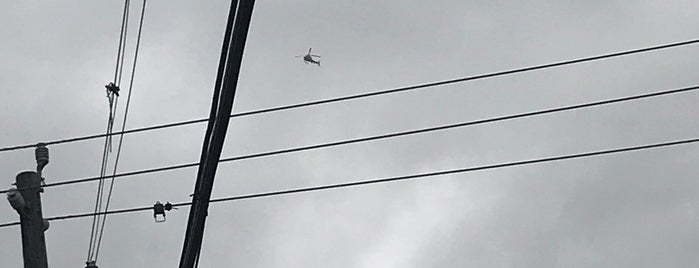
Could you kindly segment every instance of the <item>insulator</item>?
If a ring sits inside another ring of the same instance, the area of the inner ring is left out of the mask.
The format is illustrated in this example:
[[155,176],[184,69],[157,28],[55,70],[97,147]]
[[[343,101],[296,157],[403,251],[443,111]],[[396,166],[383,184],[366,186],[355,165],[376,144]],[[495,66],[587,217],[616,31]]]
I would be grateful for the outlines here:
[[9,202],[14,209],[19,211],[25,207],[26,206],[25,201],[23,197],[20,192],[19,193],[16,189],[12,188],[7,194],[7,198]]
[[35,150],[35,157],[38,165],[39,164],[46,163],[45,166],[49,161],[49,151],[47,147],[45,147],[45,144],[41,143],[40,142]]
[[47,147],[46,147],[44,143],[40,143],[36,145],[38,146],[35,150],[35,156],[37,164],[37,173],[41,176],[42,176],[42,172],[44,167],[49,163],[49,151]]

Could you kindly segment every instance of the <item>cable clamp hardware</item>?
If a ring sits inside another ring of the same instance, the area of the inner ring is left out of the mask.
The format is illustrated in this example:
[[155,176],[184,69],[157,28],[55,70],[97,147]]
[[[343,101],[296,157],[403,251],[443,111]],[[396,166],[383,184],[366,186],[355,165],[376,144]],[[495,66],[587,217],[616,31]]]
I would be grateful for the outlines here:
[[172,203],[167,202],[163,204],[158,201],[157,200],[153,207],[154,213],[153,215],[155,222],[165,222],[166,220],[166,216],[165,211],[169,211],[173,209]]

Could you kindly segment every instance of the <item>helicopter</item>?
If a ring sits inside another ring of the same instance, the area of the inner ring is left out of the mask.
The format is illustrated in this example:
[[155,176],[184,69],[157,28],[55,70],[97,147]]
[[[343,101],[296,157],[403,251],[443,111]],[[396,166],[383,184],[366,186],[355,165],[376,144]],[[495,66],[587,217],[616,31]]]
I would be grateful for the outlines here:
[[320,60],[317,61],[313,59],[313,57],[317,57],[319,58],[322,56],[318,55],[311,54],[311,49],[313,48],[309,48],[308,53],[305,55],[294,56],[297,58],[301,58],[302,57],[304,61],[304,63],[309,64],[309,63],[318,65],[319,67],[320,65]]

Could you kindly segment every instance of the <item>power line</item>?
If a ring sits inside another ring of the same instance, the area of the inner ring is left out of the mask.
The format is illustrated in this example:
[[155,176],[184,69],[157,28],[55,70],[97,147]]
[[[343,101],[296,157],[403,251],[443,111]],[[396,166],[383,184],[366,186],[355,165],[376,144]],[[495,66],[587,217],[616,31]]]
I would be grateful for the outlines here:
[[[695,44],[699,43],[699,39],[691,40],[644,48],[613,53],[552,63],[489,73],[466,77],[427,83],[391,89],[327,99],[269,108],[239,113],[234,113],[229,117],[240,117],[275,112],[319,105],[350,100],[414,90],[431,87],[476,80],[532,71],[599,60],[665,49]],[[177,122],[134,129],[108,134],[97,134],[44,142],[47,145],[52,145],[82,141],[100,138],[112,135],[128,134],[187,125],[208,122],[208,118]],[[0,152],[11,151],[36,147],[36,144],[26,144],[0,148]]]
[[[111,136],[114,120],[118,105],[118,94],[107,89],[107,96],[110,108],[103,148],[103,152],[100,170],[100,178],[96,194],[94,212],[97,213],[101,207],[104,193],[104,178],[106,174],[109,156],[109,152],[111,152]],[[116,88],[120,85],[123,72],[123,63],[125,56],[127,36],[128,30],[129,10],[130,0],[125,0],[124,3],[118,48],[113,82]],[[94,215],[92,222],[86,263],[90,262],[96,246],[96,237],[99,226],[98,216]]]
[[[226,202],[274,196],[300,193],[342,188],[373,184],[393,182],[447,175],[502,168],[527,165],[573,159],[635,151],[689,144],[699,142],[699,138],[681,140],[637,146],[604,150],[550,157],[511,162],[504,163],[463,168],[400,176],[344,183],[277,191],[221,198],[210,200],[210,203]],[[99,213],[101,214],[119,214],[150,210],[154,208],[151,206],[139,207]],[[84,213],[82,214],[74,214],[47,218],[48,221],[73,219],[93,216],[94,213]],[[173,203],[173,207],[189,206],[192,202]],[[0,228],[19,225],[19,222],[8,223],[0,224]]]
[[[140,48],[141,38],[147,0],[143,0],[142,6],[135,50],[128,90],[127,99],[122,126],[121,132],[124,132],[127,121],[128,113],[130,106],[137,62]],[[104,211],[108,212],[114,186],[114,175],[116,175],[122,147],[124,134],[120,134],[117,152],[115,159],[110,185],[105,205]],[[102,221],[98,236],[93,260],[96,262],[98,258],[107,217],[106,214],[102,216]]]
[[125,0],[123,13],[122,16],[122,23],[120,33],[119,44],[116,62],[115,65],[115,72],[113,81],[117,86],[121,84],[121,79],[123,72],[123,64],[125,56],[124,55],[126,45],[126,41],[128,30],[128,26],[129,8],[130,0]]
[[[106,174],[106,170],[108,163],[110,143],[111,143],[111,137],[107,136],[104,141],[103,148],[103,153],[101,161],[99,182],[97,187],[94,211],[96,214],[101,206],[103,194],[104,186],[104,177]],[[89,244],[88,248],[87,261],[88,263],[90,261],[93,250],[97,226],[99,223],[96,216],[94,216],[92,221]],[[106,132],[109,134],[111,132],[113,121],[113,115],[116,110],[110,107],[110,112],[107,124],[107,128]],[[125,0],[125,7],[128,7],[128,0]],[[117,100],[119,98],[114,98]],[[123,29],[122,32],[123,35]]]
[[[688,87],[649,93],[626,97],[605,100],[541,110],[530,112],[509,115],[459,123],[386,134],[347,140],[286,149],[265,152],[240,156],[221,159],[219,162],[224,162],[235,161],[303,151],[357,143],[397,137],[438,131],[463,127],[491,123],[535,116],[598,106],[668,95],[698,90],[699,86]],[[142,170],[123,173],[114,175],[114,178],[139,175],[200,166],[199,163],[183,164]],[[98,180],[99,176],[86,178],[52,183],[47,183],[42,187],[50,187],[73,184],[88,182]],[[0,190],[0,193],[6,193],[10,190]]]

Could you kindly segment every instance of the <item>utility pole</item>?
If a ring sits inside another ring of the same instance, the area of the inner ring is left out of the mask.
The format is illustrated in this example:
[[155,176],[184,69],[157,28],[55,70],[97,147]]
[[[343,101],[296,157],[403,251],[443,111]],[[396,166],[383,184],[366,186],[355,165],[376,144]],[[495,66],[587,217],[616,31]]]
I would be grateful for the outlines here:
[[232,0],[229,12],[215,86],[211,112],[202,150],[201,158],[188,221],[179,268],[192,268],[197,266],[202,243],[209,203],[213,187],[213,183],[225,138],[235,95],[245,45],[255,0]]
[[46,245],[44,233],[49,227],[49,222],[43,219],[40,194],[44,190],[41,188],[43,180],[40,174],[43,168],[48,162],[48,149],[41,144],[39,144],[36,150],[37,166],[37,172],[31,171],[27,171],[20,173],[16,176],[16,184],[17,190],[10,191],[7,197],[12,207],[16,210],[20,217],[24,264],[24,268],[48,268]]

